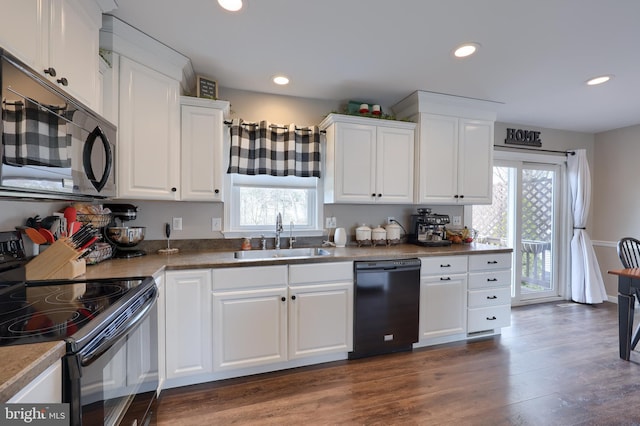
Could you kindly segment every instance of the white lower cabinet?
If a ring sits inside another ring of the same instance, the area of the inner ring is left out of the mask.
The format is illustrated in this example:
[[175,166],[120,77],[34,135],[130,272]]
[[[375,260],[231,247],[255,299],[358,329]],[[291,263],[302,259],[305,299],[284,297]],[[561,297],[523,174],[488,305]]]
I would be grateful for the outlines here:
[[456,340],[458,335],[465,335],[467,324],[467,308],[466,303],[467,281],[467,256],[438,256],[434,257],[421,258],[420,322],[419,327],[419,336],[421,343],[439,343],[450,340]]
[[340,262],[317,264],[213,269],[213,311],[214,371],[225,371],[271,364],[310,357],[338,353],[345,353],[353,349],[353,262]]
[[342,262],[326,264],[291,265],[289,271],[289,358],[293,359],[339,352],[350,352],[353,348],[353,262]]
[[287,265],[275,266],[213,269],[213,276],[213,356],[214,370],[219,371],[257,366],[287,360]]
[[165,288],[166,378],[169,379],[208,373],[212,372],[212,328],[210,299],[211,285],[211,269],[199,269],[197,270],[177,270],[167,271],[165,275]]
[[469,334],[487,332],[492,333],[496,330],[510,325],[511,295],[511,253],[499,253],[497,254],[486,254],[470,256],[469,265],[468,316],[467,330]]
[[38,376],[20,391],[7,401],[9,403],[62,403],[62,367],[61,362],[56,362]]

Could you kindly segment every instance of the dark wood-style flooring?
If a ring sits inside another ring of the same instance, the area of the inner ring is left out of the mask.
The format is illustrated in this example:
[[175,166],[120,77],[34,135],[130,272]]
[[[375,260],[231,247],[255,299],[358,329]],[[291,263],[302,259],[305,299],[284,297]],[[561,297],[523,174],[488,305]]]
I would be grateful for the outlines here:
[[389,424],[454,425],[640,425],[640,352],[633,351],[630,363],[619,359],[617,329],[617,305],[609,303],[593,306],[563,302],[513,308],[512,327],[504,329],[501,336],[468,343],[458,343],[420,349],[409,352],[327,364],[163,391],[158,410],[158,424],[163,425],[225,425],[229,424],[280,425]]

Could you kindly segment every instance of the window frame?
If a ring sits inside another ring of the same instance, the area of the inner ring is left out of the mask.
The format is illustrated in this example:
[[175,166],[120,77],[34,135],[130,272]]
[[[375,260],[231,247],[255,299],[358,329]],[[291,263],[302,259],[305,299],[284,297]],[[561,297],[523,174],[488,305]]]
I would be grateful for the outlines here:
[[[314,177],[304,178],[290,176],[278,177],[267,175],[261,175],[251,176],[235,174],[225,174],[225,185],[226,201],[224,205],[224,225],[223,234],[225,238],[257,237],[261,235],[271,238],[275,233],[275,223],[264,226],[239,226],[239,215],[240,203],[239,199],[241,187],[266,187],[282,189],[306,189],[310,191],[309,204],[307,214],[310,222],[309,226],[297,226],[294,222],[294,236],[322,236],[324,231],[323,224],[323,179]],[[283,219],[284,232],[288,232],[289,223]],[[283,184],[278,184],[281,179]]]

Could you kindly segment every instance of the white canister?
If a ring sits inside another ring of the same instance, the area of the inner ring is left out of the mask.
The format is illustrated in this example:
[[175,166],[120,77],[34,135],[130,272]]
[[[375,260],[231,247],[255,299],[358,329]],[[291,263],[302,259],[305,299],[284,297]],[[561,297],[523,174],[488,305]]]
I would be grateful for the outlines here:
[[399,242],[401,237],[401,228],[399,224],[393,222],[386,225],[387,240],[388,240],[390,244],[394,244]]
[[334,242],[336,246],[337,247],[345,247],[347,239],[346,232],[344,228],[336,228],[334,236]]
[[378,226],[371,231],[372,237],[372,242],[374,246],[379,244],[386,245],[387,239],[387,233],[385,229],[380,226]]
[[366,225],[367,224],[362,224],[362,225],[356,228],[356,240],[358,243],[358,245],[369,244],[371,240],[371,228]]

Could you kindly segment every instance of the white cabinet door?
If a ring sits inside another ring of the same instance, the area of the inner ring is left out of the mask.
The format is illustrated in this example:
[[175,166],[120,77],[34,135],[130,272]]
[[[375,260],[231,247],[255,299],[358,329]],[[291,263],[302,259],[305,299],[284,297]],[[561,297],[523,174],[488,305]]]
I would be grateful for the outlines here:
[[11,403],[36,404],[53,403],[62,403],[62,366],[60,361],[58,361],[43,372],[15,395],[6,402]]
[[466,304],[467,274],[453,274],[455,275],[421,277],[420,309],[420,340],[465,333],[467,324],[467,308]]
[[414,178],[413,171],[415,138],[413,130],[389,127],[377,126],[376,186],[377,196],[376,201],[383,203],[411,203],[413,199],[413,182]]
[[299,286],[289,287],[289,358],[291,359],[337,352],[350,352],[353,348],[353,281],[320,285]]
[[203,270],[167,271],[165,277],[166,361],[166,375],[168,379],[212,372],[212,346],[211,295],[211,272],[208,268]]
[[182,152],[181,169],[181,199],[189,201],[223,201],[224,165],[223,141],[225,128],[224,121],[225,110],[228,110],[228,103],[219,101],[204,101],[197,105],[185,104],[195,102],[182,96],[181,117],[181,148]]
[[93,109],[98,109],[97,86],[99,71],[99,30],[101,26],[101,12],[96,3],[92,1],[86,2],[80,2],[76,0],[58,0],[50,2],[48,65],[45,61],[45,67],[53,67],[56,71],[56,77],[49,76],[49,79]]
[[213,355],[215,371],[220,371],[269,364],[287,359],[287,294],[286,287],[277,287],[242,291],[214,292],[213,297],[214,351]]
[[2,5],[3,10],[0,14],[0,46],[37,71],[43,73],[41,68],[43,44],[48,27],[48,13],[43,15],[43,0],[3,0]]
[[163,200],[180,200],[180,125],[179,82],[125,57],[120,57],[119,93],[120,107],[118,137],[118,194],[120,198]]
[[465,197],[458,200],[465,204],[490,204],[492,200],[493,151],[494,131],[494,122],[480,120],[460,119],[459,126],[458,171],[458,195]]
[[166,377],[166,298],[165,273],[163,272],[154,276],[158,289],[157,309],[158,319],[158,377],[159,381],[158,385],[158,389],[162,391]]
[[336,135],[335,150],[336,154],[335,161],[336,165],[335,176],[336,187],[335,192],[335,202],[371,203],[375,201],[376,190],[375,186],[376,132],[376,126],[346,123],[337,123],[335,131]]
[[419,163],[416,167],[418,178],[417,202],[435,204],[478,204],[491,202],[493,154],[493,133],[494,123],[490,121],[460,118],[434,114],[422,113],[420,117],[420,128]]
[[423,113],[420,118],[420,144],[419,165],[416,165],[416,171],[419,175],[417,197],[417,203],[423,203],[451,204],[455,202],[454,196],[457,192],[458,122],[457,118]]

